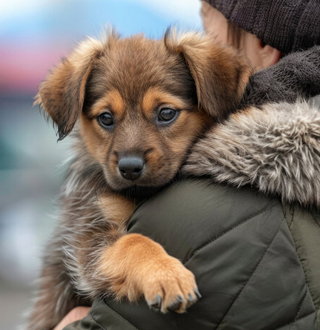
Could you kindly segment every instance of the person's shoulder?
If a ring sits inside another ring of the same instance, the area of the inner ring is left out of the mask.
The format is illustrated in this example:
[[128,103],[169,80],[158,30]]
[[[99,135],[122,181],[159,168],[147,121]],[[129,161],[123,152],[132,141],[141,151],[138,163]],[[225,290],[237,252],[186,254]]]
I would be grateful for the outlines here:
[[[266,196],[253,187],[235,187],[225,184],[218,184],[207,178],[189,178],[175,183],[140,206],[133,215],[129,223],[129,232],[141,233],[152,238],[161,244],[169,254],[174,256],[181,260],[186,260],[194,254],[198,247],[225,231],[237,226],[241,222],[253,218],[258,214],[268,213],[271,209],[281,217],[282,213],[280,200],[276,197]],[[177,242],[190,242],[190,238],[193,244],[177,244]],[[212,230],[215,225],[217,230]]]

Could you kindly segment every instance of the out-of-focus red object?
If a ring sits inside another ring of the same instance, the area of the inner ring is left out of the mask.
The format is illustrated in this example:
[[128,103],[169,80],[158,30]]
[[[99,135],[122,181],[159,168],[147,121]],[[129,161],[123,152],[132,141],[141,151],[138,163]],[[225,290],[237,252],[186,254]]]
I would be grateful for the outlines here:
[[28,93],[29,94],[35,93],[40,82],[40,81],[44,79],[49,69],[53,67],[54,64],[57,64],[62,56],[67,54],[67,50],[54,48],[50,49],[48,48],[44,49],[39,47],[31,47],[29,48],[11,44],[10,46],[0,46],[0,93],[20,92],[24,94]]

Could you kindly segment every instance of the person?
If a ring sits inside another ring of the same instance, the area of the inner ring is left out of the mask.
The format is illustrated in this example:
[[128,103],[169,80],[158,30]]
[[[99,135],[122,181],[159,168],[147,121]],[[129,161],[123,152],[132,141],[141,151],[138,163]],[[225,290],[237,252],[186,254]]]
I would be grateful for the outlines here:
[[169,254],[178,258],[195,274],[202,298],[184,314],[168,313],[164,315],[149,309],[143,301],[137,305],[97,298],[87,316],[88,309],[72,311],[55,330],[59,330],[70,321],[76,321],[64,328],[68,330],[83,329],[155,329],[214,329],[279,330],[294,329],[313,330],[320,329],[320,164],[320,104],[318,96],[320,92],[320,3],[316,0],[304,1],[272,0],[210,0],[202,2],[202,17],[205,30],[220,42],[235,46],[248,57],[255,71],[247,88],[240,111],[212,129],[194,148],[184,170],[194,176],[204,174],[201,178],[189,178],[177,182],[139,207],[131,218],[128,228],[129,232],[138,232],[151,237],[163,245]]
[[228,20],[223,14],[206,2],[202,1],[201,15],[204,28],[207,34],[209,34],[220,43],[233,46],[243,52],[249,60],[255,72],[268,68],[278,63],[281,57],[283,56],[280,50],[268,44],[264,43],[253,34],[241,28],[232,21]]

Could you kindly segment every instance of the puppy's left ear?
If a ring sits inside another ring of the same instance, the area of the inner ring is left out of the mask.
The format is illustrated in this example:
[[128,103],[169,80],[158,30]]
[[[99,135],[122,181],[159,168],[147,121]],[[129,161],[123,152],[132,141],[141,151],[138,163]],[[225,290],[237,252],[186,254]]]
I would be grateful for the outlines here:
[[252,70],[247,61],[243,56],[239,55],[237,51],[227,46],[223,46],[202,33],[193,33],[177,34],[174,28],[166,31],[164,39],[165,45],[170,52],[176,53],[182,55],[188,66],[191,74],[195,82],[199,106],[206,111],[212,116],[218,119],[223,119],[231,112],[235,110],[239,105],[252,72]]

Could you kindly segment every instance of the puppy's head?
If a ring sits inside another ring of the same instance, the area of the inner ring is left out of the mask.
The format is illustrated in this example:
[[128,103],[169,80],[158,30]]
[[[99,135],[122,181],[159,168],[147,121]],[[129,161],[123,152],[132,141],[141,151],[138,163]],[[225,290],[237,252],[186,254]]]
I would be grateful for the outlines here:
[[193,142],[213,120],[219,120],[235,109],[241,98],[250,74],[250,70],[246,62],[231,49],[221,47],[203,35],[192,33],[179,36],[174,32],[169,31],[162,40],[150,40],[141,35],[122,40],[114,33],[109,34],[105,41],[89,39],[81,43],[71,56],[61,62],[40,86],[36,102],[42,105],[57,126],[60,140],[70,133],[76,123],[85,148],[103,169],[107,183],[115,190],[121,190],[134,186],[161,186],[169,182],[176,174]]

